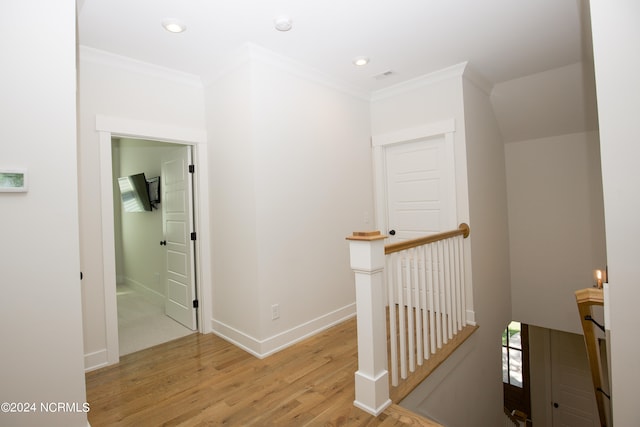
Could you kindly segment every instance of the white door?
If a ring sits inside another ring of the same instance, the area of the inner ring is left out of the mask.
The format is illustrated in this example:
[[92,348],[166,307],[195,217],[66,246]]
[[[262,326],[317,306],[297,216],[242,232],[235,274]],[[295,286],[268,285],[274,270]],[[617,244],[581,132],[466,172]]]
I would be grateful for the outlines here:
[[166,258],[167,264],[165,308],[166,314],[192,330],[197,330],[197,318],[195,304],[195,288],[194,241],[190,238],[193,230],[192,204],[192,181],[189,166],[191,159],[191,147],[185,146],[172,151],[163,158],[161,173],[161,187],[162,197],[161,202],[163,218],[164,243],[166,247]]
[[385,146],[384,158],[386,175],[387,231],[393,241],[407,240],[456,228],[455,195],[455,176],[452,152],[452,147],[447,147],[445,135],[415,141]]
[[553,427],[594,427],[599,426],[599,420],[593,386],[583,336],[575,334],[552,330],[550,335],[552,388],[553,422]]

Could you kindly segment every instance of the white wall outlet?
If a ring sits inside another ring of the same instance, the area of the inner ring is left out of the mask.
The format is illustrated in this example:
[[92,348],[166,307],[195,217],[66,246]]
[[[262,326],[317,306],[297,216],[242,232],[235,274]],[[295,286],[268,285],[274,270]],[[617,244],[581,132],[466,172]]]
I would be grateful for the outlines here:
[[272,320],[275,320],[279,318],[280,316],[279,304],[273,304],[271,307],[272,316]]

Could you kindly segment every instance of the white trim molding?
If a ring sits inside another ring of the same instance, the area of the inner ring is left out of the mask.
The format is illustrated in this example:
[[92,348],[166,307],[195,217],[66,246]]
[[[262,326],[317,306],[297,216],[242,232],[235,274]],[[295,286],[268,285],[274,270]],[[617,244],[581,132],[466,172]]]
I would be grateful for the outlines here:
[[101,115],[96,115],[96,120],[95,124],[97,132],[109,132],[115,135],[125,137],[152,139],[157,141],[170,142],[185,144],[202,144],[206,143],[206,131],[199,129],[179,127],[164,123],[149,122],[145,121]]
[[99,135],[101,202],[102,235],[103,271],[103,287],[105,307],[106,361],[108,365],[119,362],[118,322],[117,317],[117,297],[116,288],[117,284],[115,250],[115,239],[113,187],[111,132],[100,131]]
[[143,74],[151,77],[160,78],[193,87],[203,88],[203,83],[199,76],[152,64],[128,57],[116,54],[83,45],[79,45],[79,60],[100,65],[103,65],[129,71],[139,74]]
[[393,86],[375,91],[371,96],[372,101],[377,101],[389,98],[400,94],[412,92],[420,88],[434,84],[443,81],[462,77],[467,66],[467,62],[463,62],[404,82],[403,82]]
[[494,85],[468,63],[467,61],[412,79],[374,92],[371,97],[372,101],[377,101],[392,97],[397,95],[414,91],[419,88],[455,78],[464,78],[472,83],[488,95],[490,95]]
[[[194,146],[194,160],[197,165],[194,190],[196,195],[195,218],[195,225],[198,236],[196,253],[198,269],[196,281],[198,298],[200,302],[199,323],[199,333],[211,333],[212,303],[212,291],[210,234],[209,217],[208,155],[206,134],[205,130],[186,128],[160,123],[97,115],[96,120],[96,127],[99,137],[102,220],[103,280],[105,304],[106,344],[105,355],[106,364],[113,364],[119,361],[118,327],[117,316],[115,245],[114,230],[112,156],[111,140],[113,136],[124,136],[132,138],[154,140]],[[96,363],[86,363],[87,368],[92,368]],[[92,353],[84,358],[95,359]]]
[[370,100],[370,94],[367,90],[356,87],[345,82],[340,81],[316,69],[285,56],[272,51],[254,43],[247,42],[232,55],[226,58],[226,66],[222,67],[217,73],[210,78],[204,79],[204,85],[208,86],[243,65],[253,61],[270,66],[279,70],[307,81],[315,83],[367,102]]
[[[373,153],[372,157],[374,178],[374,203],[376,223],[376,228],[384,232],[388,229],[387,218],[387,196],[385,147],[393,145],[437,137],[444,137],[447,167],[451,175],[449,181],[451,186],[446,190],[453,194],[457,194],[457,189],[455,169],[455,146],[454,133],[456,129],[456,120],[452,118],[441,121],[429,123],[376,135],[371,138]],[[457,218],[456,198],[452,198],[452,206],[448,206],[452,217]],[[457,223],[451,226],[456,227]]]
[[95,352],[89,353],[84,355],[85,373],[90,371],[95,370],[108,365],[109,363],[107,355],[107,350],[103,349]]
[[277,334],[266,339],[261,340],[251,336],[229,325],[214,319],[211,320],[211,328],[213,333],[241,348],[256,357],[261,359],[265,358],[297,343],[345,321],[355,316],[356,312],[356,304],[353,303]]
[[430,123],[422,125],[372,136],[372,146],[377,147],[387,145],[412,141],[451,133],[455,131],[455,119],[449,119],[443,121]]

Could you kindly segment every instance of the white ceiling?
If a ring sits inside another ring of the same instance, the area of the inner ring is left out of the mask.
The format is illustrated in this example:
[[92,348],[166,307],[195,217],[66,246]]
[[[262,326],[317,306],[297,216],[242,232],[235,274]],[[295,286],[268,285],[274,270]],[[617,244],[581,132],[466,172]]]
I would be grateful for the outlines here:
[[[589,53],[590,46],[583,41],[586,0],[124,0],[79,0],[79,44],[201,76],[205,81],[223,68],[228,57],[245,43],[250,42],[312,67],[358,90],[373,91],[466,61],[493,84],[576,63]],[[160,25],[164,18],[176,18],[187,24],[187,31],[180,34],[167,33]],[[282,14],[291,16],[294,28],[288,32],[275,31],[273,24],[274,18]],[[364,67],[354,67],[351,59],[362,55],[370,57],[370,64]],[[389,70],[395,73],[382,81],[372,77]]]

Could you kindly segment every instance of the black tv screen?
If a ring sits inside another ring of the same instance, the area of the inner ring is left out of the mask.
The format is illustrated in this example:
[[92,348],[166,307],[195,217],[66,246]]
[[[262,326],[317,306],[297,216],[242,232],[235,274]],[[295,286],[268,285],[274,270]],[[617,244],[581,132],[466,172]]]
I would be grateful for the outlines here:
[[125,177],[118,178],[118,182],[120,189],[122,202],[125,212],[136,212],[151,211],[152,207],[149,196],[147,181],[144,173],[141,173]]
[[160,177],[155,177],[147,179],[147,185],[149,197],[152,208],[157,208],[156,205],[160,203]]

